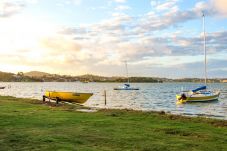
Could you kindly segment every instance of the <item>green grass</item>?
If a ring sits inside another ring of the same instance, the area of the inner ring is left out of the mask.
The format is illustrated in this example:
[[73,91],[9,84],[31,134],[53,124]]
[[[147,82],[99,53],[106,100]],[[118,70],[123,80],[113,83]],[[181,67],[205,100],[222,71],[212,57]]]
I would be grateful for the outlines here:
[[202,150],[211,151],[227,151],[227,121],[202,118],[193,118],[171,115],[167,115],[163,113],[147,112],[120,110],[102,110],[95,113],[87,113],[77,112],[76,109],[81,107],[67,105],[53,106],[42,104],[42,101],[27,99],[19,99],[11,97],[6,97],[0,96],[0,150],[24,150],[22,151],[31,150],[33,151],[38,150],[53,150],[57,151],[70,150],[129,150],[153,151],[158,150],[162,150],[166,151],[171,150],[196,151]]

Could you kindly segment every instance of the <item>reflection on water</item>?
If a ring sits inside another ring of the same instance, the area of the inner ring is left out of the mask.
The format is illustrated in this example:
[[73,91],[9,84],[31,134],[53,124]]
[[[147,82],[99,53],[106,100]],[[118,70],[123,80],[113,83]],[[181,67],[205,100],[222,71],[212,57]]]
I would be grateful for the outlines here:
[[[189,89],[196,88],[200,84],[188,83],[137,83],[131,85],[140,87],[140,91],[117,91],[112,89],[120,84],[118,83],[82,83],[76,82],[72,83],[62,82],[63,83],[58,82],[30,83],[24,83],[16,82],[14,83],[0,83],[0,86],[6,86],[6,88],[0,91],[0,95],[8,95],[18,97],[42,99],[42,94],[43,96],[45,90],[60,91],[91,92],[95,94],[83,105],[102,108],[125,108],[132,109],[149,111],[150,110],[160,111],[164,111],[175,114],[182,114],[187,115],[194,116],[198,115],[203,116],[227,119],[227,84],[221,83],[207,85],[211,89],[217,89],[221,90],[221,93],[219,101],[217,101],[206,103],[191,103],[176,105],[175,95],[184,88],[184,90]],[[103,93],[105,89],[107,92],[107,106],[104,105],[104,97]]]

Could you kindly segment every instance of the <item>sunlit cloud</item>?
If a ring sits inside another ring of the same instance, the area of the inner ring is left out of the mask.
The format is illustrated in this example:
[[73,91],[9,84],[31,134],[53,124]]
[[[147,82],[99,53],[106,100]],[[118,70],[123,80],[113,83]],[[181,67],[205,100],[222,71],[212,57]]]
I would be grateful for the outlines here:
[[25,6],[25,3],[21,2],[13,2],[5,1],[1,1],[0,4],[0,18],[3,17],[9,17],[14,15],[22,11]]
[[215,7],[213,8],[216,9],[223,17],[227,17],[227,1],[225,0],[211,0],[211,5]]
[[[222,1],[216,1],[213,7],[210,2],[198,1],[186,9],[182,9],[180,5],[181,1],[177,0],[161,1],[150,1],[146,4],[149,8],[138,13],[133,6],[127,0],[109,0],[108,7],[108,11],[105,15],[100,8],[107,4],[106,1],[96,5],[89,5],[86,0],[78,0],[56,1],[51,6],[51,13],[39,14],[37,10],[33,12],[30,7],[34,8],[39,7],[44,5],[48,7],[53,2],[33,0],[17,0],[9,3],[5,1],[0,3],[5,9],[1,9],[0,22],[0,58],[0,70],[15,72],[21,71],[38,70],[54,73],[60,73],[76,75],[88,73],[106,75],[123,75],[122,65],[124,60],[128,60],[132,75],[145,75],[150,76],[154,75],[171,76],[185,76],[188,74],[187,70],[196,63],[202,63],[203,53],[201,30],[201,19],[202,11],[204,11],[209,19],[221,16],[226,13],[218,5]],[[217,59],[222,60],[227,50],[226,43],[227,31],[225,27],[225,23],[220,23],[217,27],[210,27],[211,31],[207,31],[207,48],[209,56],[211,60]],[[86,20],[93,20],[88,23],[79,23],[75,21],[85,17],[86,13],[90,15]],[[71,12],[66,15],[61,15],[63,7],[56,6],[63,6]],[[183,72],[181,75],[176,75],[173,70],[177,68]],[[218,76],[225,71],[223,65],[220,69],[221,73],[215,70]],[[211,66],[210,71],[214,71],[215,66]],[[209,63],[217,63],[217,61],[212,61]],[[219,26],[224,26],[220,31]],[[89,14],[92,8],[93,14]],[[200,69],[194,68],[196,72]],[[226,61],[221,63],[226,65]],[[194,25],[195,21],[198,25]],[[78,13],[80,17],[77,18]]]
[[[180,0],[168,0],[170,1],[165,1],[164,3],[156,5],[156,10],[161,11],[163,11],[171,9],[177,6],[177,2]],[[152,2],[155,3],[153,5],[156,3]]]

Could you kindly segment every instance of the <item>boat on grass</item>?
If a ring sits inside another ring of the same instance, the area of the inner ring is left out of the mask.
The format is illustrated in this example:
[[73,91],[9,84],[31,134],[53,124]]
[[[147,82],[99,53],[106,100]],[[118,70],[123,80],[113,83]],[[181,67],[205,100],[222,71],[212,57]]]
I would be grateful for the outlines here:
[[220,93],[220,91],[212,91],[207,89],[207,66],[206,49],[206,45],[205,22],[205,16],[203,12],[203,31],[204,49],[204,67],[205,79],[204,81],[205,85],[200,87],[193,90],[186,91],[182,91],[181,93],[176,95],[177,103],[178,104],[189,102],[206,102],[211,101],[218,100]]
[[75,103],[83,104],[84,103],[94,94],[92,93],[86,93],[70,92],[66,92],[50,91],[46,91],[44,97],[43,95],[44,99],[45,102],[45,98],[47,98],[52,100],[56,100],[56,104],[57,103],[60,101]]

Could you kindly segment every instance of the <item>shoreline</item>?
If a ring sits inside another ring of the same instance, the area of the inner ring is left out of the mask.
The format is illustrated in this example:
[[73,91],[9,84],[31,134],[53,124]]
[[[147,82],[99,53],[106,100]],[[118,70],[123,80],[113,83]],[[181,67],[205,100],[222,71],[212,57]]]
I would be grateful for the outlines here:
[[[146,113],[147,112],[156,113],[160,113],[160,112],[164,114],[180,116],[187,117],[196,118],[200,118],[215,119],[220,120],[227,121],[224,116],[215,115],[207,114],[199,114],[183,113],[172,113],[171,111],[159,110],[153,110],[145,109],[147,110],[139,109],[124,108],[112,107],[104,106],[96,107],[90,106],[86,106],[82,104],[75,104],[67,102],[65,102],[61,104],[70,105],[78,105],[82,107],[82,109],[86,109],[86,108],[90,109],[101,110],[124,110],[129,111],[142,112]],[[41,99],[33,98],[29,98],[25,97],[23,98],[12,96],[8,96],[0,95],[0,99],[2,97],[10,97],[18,99],[25,99],[36,100],[42,102],[42,100]],[[55,104],[55,101],[51,100],[52,103]]]
[[157,110],[147,110],[137,109],[123,108],[119,108],[115,107],[111,108],[110,106],[110,108],[106,107],[107,108],[103,107],[95,107],[85,106],[83,107],[93,108],[99,110],[120,110],[140,112],[149,113],[149,112],[154,113],[160,113],[168,115],[183,116],[183,117],[200,118],[213,119],[227,121],[227,119],[224,118],[224,116],[217,115],[205,114],[199,114],[183,113],[172,113],[171,111]]
[[[196,115],[198,114],[174,114],[169,111],[165,112],[167,111],[160,110],[162,111],[150,110],[139,110],[127,108],[109,108],[95,107],[85,106],[82,104],[77,104],[65,102],[61,102],[58,104],[56,104],[54,100],[46,101],[44,104],[42,100],[30,98],[20,98],[12,96],[4,96],[0,95],[0,100],[5,97],[7,98],[11,98],[19,101],[22,100],[28,103],[41,105],[45,105],[49,107],[57,108],[61,108],[62,107],[68,111],[80,112],[84,112],[83,111],[79,111],[80,109],[83,110],[83,108],[85,113],[87,109],[89,114],[90,113],[89,110],[95,110],[98,112],[107,111],[126,112],[131,112],[141,114],[151,114],[166,115],[166,116],[179,118],[179,117],[187,119],[191,119],[195,118],[202,119],[226,122],[226,125],[224,126],[227,126],[227,121],[226,119],[218,118],[211,118],[204,114]],[[211,117],[215,117],[213,116],[211,115]]]

